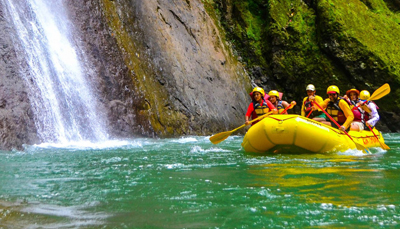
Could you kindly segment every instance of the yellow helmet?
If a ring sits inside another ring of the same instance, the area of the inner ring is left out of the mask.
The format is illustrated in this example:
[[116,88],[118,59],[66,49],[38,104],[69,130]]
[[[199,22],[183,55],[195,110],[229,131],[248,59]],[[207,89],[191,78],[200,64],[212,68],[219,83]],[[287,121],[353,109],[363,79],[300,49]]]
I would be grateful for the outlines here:
[[279,95],[278,91],[274,90],[272,90],[267,94],[270,96],[277,96],[275,97],[279,98]]
[[360,93],[360,99],[363,100],[368,100],[370,97],[370,93],[366,90],[362,90]]
[[307,84],[306,91],[310,90],[311,91],[315,91],[315,86],[313,84],[309,84],[308,86]]
[[255,87],[251,93],[250,94],[251,97],[253,97],[253,93],[256,92],[257,92],[261,93],[264,98],[265,94],[264,89],[263,89],[260,87]]
[[332,85],[328,87],[327,90],[327,94],[337,92],[335,93],[340,94],[340,91],[338,87],[334,85]]

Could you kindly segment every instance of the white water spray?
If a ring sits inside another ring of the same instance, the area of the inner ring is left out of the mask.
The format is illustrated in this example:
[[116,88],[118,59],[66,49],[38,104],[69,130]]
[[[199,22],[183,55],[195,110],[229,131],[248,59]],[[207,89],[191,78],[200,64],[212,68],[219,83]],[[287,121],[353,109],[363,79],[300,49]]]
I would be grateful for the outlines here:
[[7,9],[9,21],[14,25],[18,35],[18,42],[21,48],[18,55],[24,55],[24,61],[29,65],[29,72],[23,76],[30,88],[30,100],[35,113],[35,121],[39,135],[44,142],[49,142],[67,144],[71,142],[89,141],[96,142],[107,140],[108,136],[104,128],[105,120],[97,109],[99,105],[93,93],[85,66],[86,61],[78,57],[84,56],[74,41],[69,21],[63,7],[62,0],[22,0],[18,1],[10,0],[1,0]]

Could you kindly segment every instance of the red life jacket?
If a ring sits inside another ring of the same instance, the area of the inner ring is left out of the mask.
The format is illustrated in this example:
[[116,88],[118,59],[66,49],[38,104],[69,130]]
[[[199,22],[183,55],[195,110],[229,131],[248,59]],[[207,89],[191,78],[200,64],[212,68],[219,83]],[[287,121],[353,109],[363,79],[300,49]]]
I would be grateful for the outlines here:
[[[304,102],[304,106],[305,114],[308,115],[311,110],[313,105],[312,101],[308,100],[310,99],[308,97]],[[313,111],[312,112],[309,117],[311,119],[322,114],[324,112],[319,110],[315,110]]]
[[355,109],[354,108],[360,100],[359,99],[356,101],[349,100],[345,100],[349,105],[349,106],[352,111],[354,116],[354,120],[353,121],[361,122],[363,119],[363,115],[364,117],[363,113],[366,112],[359,107]]
[[370,117],[369,113],[362,109],[363,108],[357,107],[357,108],[353,110],[354,107],[356,107],[358,102],[360,102],[359,98],[357,101],[346,101],[348,102],[350,107],[352,110],[354,116],[354,120],[353,121],[361,122],[365,124],[370,118]]
[[308,97],[304,102],[304,108],[306,113],[310,112],[312,108],[313,104],[312,106],[312,101],[308,100],[310,99]]

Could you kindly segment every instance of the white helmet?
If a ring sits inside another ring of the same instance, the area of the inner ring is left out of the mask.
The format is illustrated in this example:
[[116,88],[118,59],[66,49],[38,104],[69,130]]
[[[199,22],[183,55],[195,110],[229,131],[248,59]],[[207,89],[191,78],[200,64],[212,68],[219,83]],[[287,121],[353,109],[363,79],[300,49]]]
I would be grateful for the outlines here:
[[306,91],[308,90],[315,91],[315,86],[313,84],[309,84],[308,86],[307,84]]

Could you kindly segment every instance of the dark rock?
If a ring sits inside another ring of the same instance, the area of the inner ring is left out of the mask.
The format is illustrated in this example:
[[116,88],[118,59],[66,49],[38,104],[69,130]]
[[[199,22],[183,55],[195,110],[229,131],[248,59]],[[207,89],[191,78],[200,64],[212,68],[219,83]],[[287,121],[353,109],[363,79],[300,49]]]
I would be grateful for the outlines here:
[[[246,75],[230,56],[229,51],[221,41],[218,29],[203,7],[200,1],[195,4],[191,2],[189,8],[187,2],[181,1],[174,2],[120,1],[111,4],[92,1],[82,2],[72,1],[68,3],[76,27],[81,30],[80,35],[89,50],[97,50],[92,55],[93,65],[100,77],[97,81],[100,94],[105,98],[104,103],[113,111],[109,111],[110,129],[128,134],[127,127],[123,127],[113,120],[126,120],[125,115],[135,119],[125,125],[131,125],[130,132],[137,134],[147,133],[150,137],[153,132],[160,136],[176,136],[182,134],[209,134],[239,125],[243,122],[245,110],[250,101],[247,95],[250,86]],[[243,108],[241,110],[221,109],[225,104]],[[113,77],[111,79],[100,78],[105,75]],[[129,86],[129,93],[123,90]],[[88,32],[87,27],[96,32]],[[232,93],[237,96],[225,96]],[[118,113],[118,118],[113,117]],[[147,108],[143,109],[145,103]]]
[[27,86],[25,76],[22,74],[26,65],[17,56],[18,48],[15,44],[17,43],[12,39],[15,37],[15,32],[12,28],[9,22],[5,20],[3,8],[0,3],[0,29],[1,33],[0,40],[0,93],[0,150],[21,149],[23,144],[31,144],[38,143],[38,139],[29,100],[27,96]]

